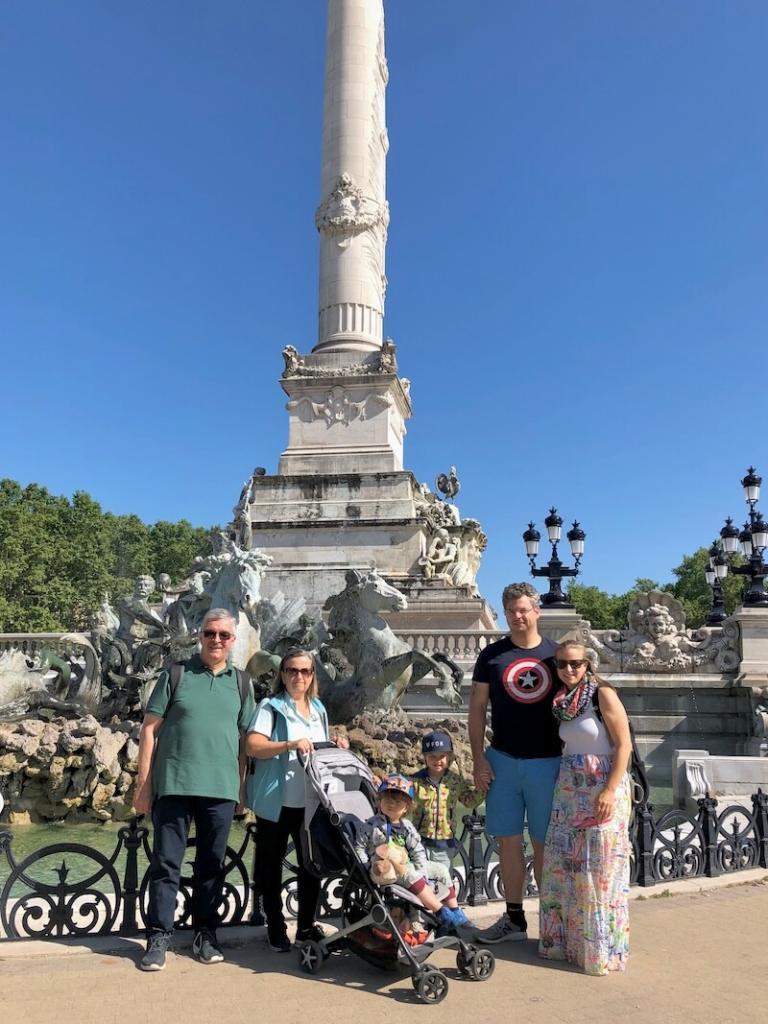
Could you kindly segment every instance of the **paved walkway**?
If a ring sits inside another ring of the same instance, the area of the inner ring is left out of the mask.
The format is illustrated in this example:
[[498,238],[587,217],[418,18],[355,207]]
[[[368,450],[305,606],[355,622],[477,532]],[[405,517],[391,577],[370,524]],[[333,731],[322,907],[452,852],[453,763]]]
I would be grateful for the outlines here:
[[[299,973],[295,955],[274,955],[265,946],[260,928],[225,932],[227,962],[209,967],[198,965],[183,948],[170,957],[165,972],[147,975],[136,969],[141,943],[110,938],[73,946],[68,943],[0,943],[0,1003],[3,1019],[16,1024],[44,1024],[72,1020],[82,1024],[261,1024],[356,1024],[447,1020],[465,1023],[521,1020],[522,1024],[657,1024],[763,1024],[768,1013],[764,980],[768,938],[768,876],[764,871],[747,873],[750,880],[727,886],[708,883],[635,891],[631,909],[632,953],[626,974],[590,978],[566,965],[544,963],[536,957],[536,904],[529,907],[529,942],[498,945],[495,976],[481,984],[458,977],[453,956],[444,951],[432,959],[451,978],[448,996],[438,1008],[417,1002],[409,978],[378,971],[348,953],[331,958],[317,977]],[[497,905],[474,919],[489,921],[501,907]]]

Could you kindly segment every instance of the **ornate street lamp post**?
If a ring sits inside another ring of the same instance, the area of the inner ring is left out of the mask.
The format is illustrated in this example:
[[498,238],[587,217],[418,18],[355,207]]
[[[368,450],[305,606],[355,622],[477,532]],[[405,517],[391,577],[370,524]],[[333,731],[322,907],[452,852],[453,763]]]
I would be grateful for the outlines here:
[[[729,516],[720,532],[719,553],[722,564],[715,558],[710,557],[710,568],[722,582],[729,570],[734,574],[745,576],[744,606],[768,607],[768,594],[763,583],[768,573],[768,567],[763,559],[763,554],[768,546],[768,526],[755,506],[759,500],[762,478],[758,476],[754,467],[750,466],[745,477],[741,481],[749,511],[749,519],[740,532]],[[740,547],[745,560],[743,565],[733,565],[730,557],[738,551]]]
[[710,548],[708,566],[705,570],[705,578],[712,590],[712,607],[705,621],[705,625],[720,625],[727,617],[724,601],[724,593],[722,581],[727,572],[727,562],[721,551],[719,542],[715,541]]
[[527,555],[529,559],[532,576],[549,578],[549,591],[541,598],[543,606],[559,608],[572,608],[572,604],[563,593],[561,587],[561,580],[570,577],[576,577],[579,573],[580,562],[584,552],[585,533],[576,520],[566,535],[575,561],[573,569],[564,565],[558,557],[557,545],[561,538],[562,519],[557,513],[553,506],[544,522],[552,549],[550,560],[546,566],[536,568],[536,560],[541,536],[532,521],[523,535]]

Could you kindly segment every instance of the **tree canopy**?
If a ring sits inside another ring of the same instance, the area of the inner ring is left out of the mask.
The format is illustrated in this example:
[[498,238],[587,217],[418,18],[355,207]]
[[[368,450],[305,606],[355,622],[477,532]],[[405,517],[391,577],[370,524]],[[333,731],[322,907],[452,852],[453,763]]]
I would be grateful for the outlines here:
[[117,516],[106,512],[86,492],[77,492],[70,498],[51,494],[37,483],[24,487],[11,479],[0,480],[0,632],[84,630],[106,593],[112,600],[131,591],[136,575],[166,572],[175,583],[186,574],[194,557],[209,550],[209,528],[195,527],[185,520],[174,523],[162,521],[149,525],[134,515]]

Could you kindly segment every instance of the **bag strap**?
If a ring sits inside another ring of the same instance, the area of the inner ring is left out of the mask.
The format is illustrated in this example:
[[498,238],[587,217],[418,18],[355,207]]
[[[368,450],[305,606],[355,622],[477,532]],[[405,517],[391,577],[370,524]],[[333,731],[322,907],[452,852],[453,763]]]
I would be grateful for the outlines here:
[[240,696],[240,714],[241,716],[246,703],[249,696],[253,697],[253,688],[251,679],[242,669],[235,668]]
[[[630,773],[632,780],[632,800],[633,804],[641,803],[648,795],[650,791],[645,765],[637,745],[635,733],[631,718],[627,715],[628,725],[631,743],[631,754]],[[593,694],[593,703],[595,715],[601,723],[605,722],[599,703],[599,687]]]
[[[171,664],[169,672],[170,693],[169,697],[168,708],[174,702],[178,688],[182,680],[185,668],[185,662],[181,661],[176,661]],[[253,691],[251,679],[243,670],[235,668],[240,699],[240,714],[241,716],[249,695],[253,696]]]
[[169,682],[170,686],[169,693],[169,699],[166,712],[174,702],[178,688],[183,677],[186,664],[182,661],[176,661],[171,664],[169,672]]

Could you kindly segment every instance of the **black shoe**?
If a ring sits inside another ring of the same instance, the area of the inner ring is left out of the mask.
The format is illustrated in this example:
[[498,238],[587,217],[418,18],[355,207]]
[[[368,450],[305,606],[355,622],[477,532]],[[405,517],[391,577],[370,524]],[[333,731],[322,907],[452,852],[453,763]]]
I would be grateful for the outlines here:
[[216,935],[214,931],[210,929],[201,929],[195,935],[192,946],[192,955],[199,962],[205,964],[213,964],[222,962],[224,958],[223,954],[218,945]]
[[171,938],[170,934],[163,932],[155,932],[149,936],[146,951],[139,964],[140,969],[146,971],[160,971],[164,969],[166,965],[166,955],[171,943]]
[[268,926],[267,933],[267,942],[269,947],[273,952],[282,953],[288,953],[291,949],[291,944],[288,939],[284,924],[282,926],[273,929]]
[[310,940],[317,942],[321,942],[325,937],[325,931],[318,925],[315,924],[307,928],[297,930],[296,937],[296,944]]

